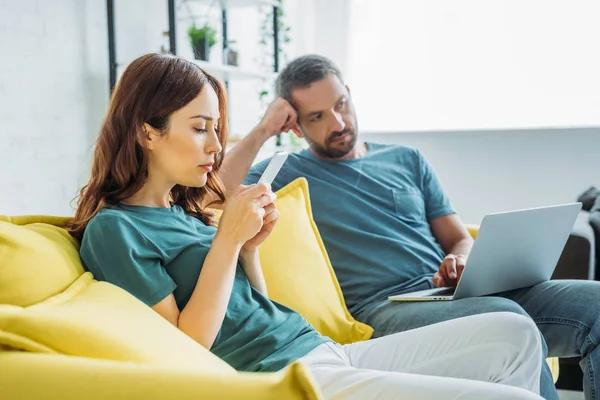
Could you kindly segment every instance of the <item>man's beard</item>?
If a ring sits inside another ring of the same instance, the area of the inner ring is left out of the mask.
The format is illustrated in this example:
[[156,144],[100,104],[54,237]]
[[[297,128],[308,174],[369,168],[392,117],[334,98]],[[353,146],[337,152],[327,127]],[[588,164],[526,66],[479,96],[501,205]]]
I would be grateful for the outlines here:
[[[311,143],[310,146],[311,150],[318,155],[325,158],[330,158],[334,159],[343,157],[347,155],[356,147],[357,137],[353,129],[347,128],[342,131],[334,132],[327,138],[325,146],[322,146],[316,143]],[[332,141],[345,134],[349,134],[349,141],[343,144],[342,147],[333,147]]]

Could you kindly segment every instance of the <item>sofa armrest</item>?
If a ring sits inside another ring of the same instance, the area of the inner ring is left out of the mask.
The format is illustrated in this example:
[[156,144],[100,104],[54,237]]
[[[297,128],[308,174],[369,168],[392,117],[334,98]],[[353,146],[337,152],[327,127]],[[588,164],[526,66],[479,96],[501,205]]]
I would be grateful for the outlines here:
[[590,214],[589,221],[590,226],[594,232],[595,240],[595,244],[594,248],[595,252],[595,267],[596,277],[600,277],[600,198],[599,196],[596,202],[598,208],[594,208]]
[[196,400],[205,398],[216,399],[244,399],[249,400],[272,399],[309,399],[314,400],[322,398],[318,390],[314,385],[304,365],[298,363],[292,364],[285,373],[216,373],[212,375],[187,368],[175,368],[144,364],[84,358],[71,356],[0,350],[0,385],[3,399],[62,399],[66,400],[95,399],[112,399],[116,400],[141,399],[161,399]]
[[479,225],[473,224],[465,224],[465,226],[472,238],[475,239],[479,231]]

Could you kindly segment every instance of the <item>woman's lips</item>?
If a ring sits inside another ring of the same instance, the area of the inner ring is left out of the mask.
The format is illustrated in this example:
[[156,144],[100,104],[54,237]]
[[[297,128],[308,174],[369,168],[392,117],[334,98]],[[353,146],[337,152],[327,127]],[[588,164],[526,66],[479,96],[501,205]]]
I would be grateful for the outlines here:
[[200,165],[200,167],[208,172],[212,172],[214,163],[207,163],[209,164]]

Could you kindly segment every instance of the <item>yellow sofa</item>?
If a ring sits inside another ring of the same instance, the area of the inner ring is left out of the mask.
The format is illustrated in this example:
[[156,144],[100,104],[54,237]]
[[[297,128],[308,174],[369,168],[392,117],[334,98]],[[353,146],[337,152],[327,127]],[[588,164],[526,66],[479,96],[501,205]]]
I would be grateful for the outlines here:
[[0,398],[4,400],[15,399],[191,399],[322,399],[321,395],[305,367],[299,363],[292,364],[286,371],[278,373],[239,373],[188,337],[134,297],[117,287],[107,283],[95,281],[89,272],[84,272],[79,260],[77,245],[65,230],[66,218],[33,217],[0,218]]
[[[128,293],[108,283],[95,281],[89,272],[84,272],[78,256],[78,246],[65,229],[69,218],[44,216],[0,217],[0,399],[101,399],[105,398],[184,399],[318,399],[322,396],[306,368],[298,362],[280,373],[238,373],[163,319]],[[370,339],[372,328],[354,320],[345,307],[338,284],[312,217],[306,181],[300,180],[278,192],[278,206],[282,214],[279,225],[261,250],[261,259],[271,295],[277,300],[298,310],[321,332],[341,342]],[[280,261],[283,255],[294,261],[283,265]]]

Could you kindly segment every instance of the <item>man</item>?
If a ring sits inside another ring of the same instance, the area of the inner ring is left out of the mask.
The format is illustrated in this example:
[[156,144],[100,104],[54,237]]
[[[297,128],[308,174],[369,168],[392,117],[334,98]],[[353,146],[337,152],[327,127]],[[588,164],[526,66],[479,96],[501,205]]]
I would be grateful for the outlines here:
[[[340,71],[328,59],[318,56],[305,56],[292,61],[280,74],[277,81],[278,98],[270,107],[261,124],[229,153],[223,168],[223,179],[231,190],[241,183],[260,147],[268,137],[290,129],[308,142],[309,149],[290,156],[274,182],[273,189],[277,190],[299,177],[306,177],[309,183],[313,213],[351,313],[359,320],[373,326],[377,337],[467,315],[499,311],[510,311],[531,317],[537,324],[548,346],[547,355],[560,357],[581,356],[586,400],[600,398],[600,351],[597,346],[600,341],[600,283],[588,281],[549,281],[530,288],[512,291],[488,297],[470,298],[447,302],[389,302],[388,295],[456,284],[472,246],[473,242],[443,191],[435,173],[417,149],[400,146],[387,146],[359,141],[356,115],[348,87],[344,85]],[[558,398],[548,366],[544,364],[541,386],[542,396],[554,399]],[[244,183],[255,183],[269,160],[252,167]]]

